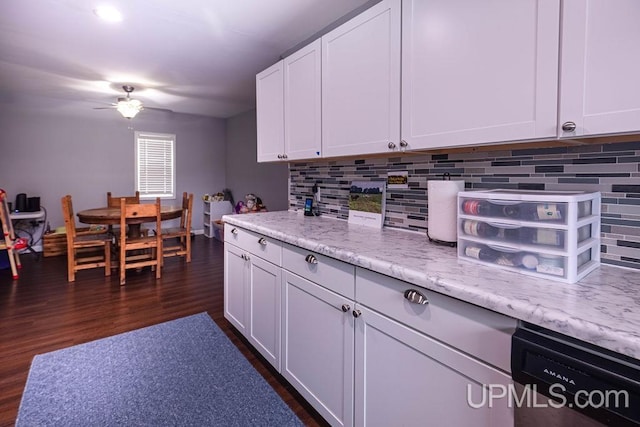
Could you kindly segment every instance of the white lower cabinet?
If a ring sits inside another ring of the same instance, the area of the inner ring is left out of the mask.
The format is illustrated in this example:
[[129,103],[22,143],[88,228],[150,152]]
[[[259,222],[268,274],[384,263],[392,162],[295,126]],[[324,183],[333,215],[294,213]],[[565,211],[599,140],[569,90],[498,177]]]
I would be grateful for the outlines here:
[[507,390],[511,381],[508,375],[444,344],[360,305],[355,306],[361,314],[356,323],[355,380],[355,426],[390,426],[394,425],[413,426],[513,426],[513,414],[506,399],[489,402],[487,395],[487,386],[492,385],[496,391]]
[[[465,302],[325,256],[272,240],[248,231],[225,227],[225,315],[278,370],[291,385],[333,426],[513,426],[513,412],[509,392],[512,382],[510,375],[511,336],[516,326],[516,320]],[[504,392],[506,397],[494,397]]]
[[250,272],[249,265],[245,259],[246,253],[241,249],[227,243],[225,243],[224,260],[224,316],[229,321],[241,332],[246,335],[247,331],[248,307],[248,284]]
[[353,426],[353,385],[354,319],[351,312],[354,302],[292,273],[284,271],[282,374],[298,391],[332,426]]
[[279,371],[280,367],[281,329],[281,268],[257,257],[253,257],[249,260],[250,264],[249,299],[249,332],[247,338],[262,355]]
[[[281,327],[281,307],[282,271],[278,260],[275,264],[260,257],[257,250],[249,251],[253,243],[264,249],[264,255],[272,258],[279,253],[280,244],[257,234],[229,227],[231,237],[225,236],[224,305],[224,315],[276,369],[280,371]],[[241,243],[242,247],[230,244],[229,240],[234,238]],[[235,235],[232,230],[236,230]]]
[[513,426],[513,412],[508,397],[489,400],[489,394],[507,393],[512,382],[509,373],[510,340],[516,326],[515,320],[464,302],[367,270],[356,268],[356,285],[355,362],[355,426],[386,426],[393,425],[416,426]]

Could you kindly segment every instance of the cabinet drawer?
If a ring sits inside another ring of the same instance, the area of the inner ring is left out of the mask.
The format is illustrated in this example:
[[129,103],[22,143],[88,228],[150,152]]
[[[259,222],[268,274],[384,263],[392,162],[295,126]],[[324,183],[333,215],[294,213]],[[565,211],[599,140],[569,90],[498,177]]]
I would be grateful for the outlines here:
[[231,243],[244,250],[251,253],[279,266],[281,265],[282,257],[282,243],[279,241],[254,232],[248,231],[232,225],[224,226],[224,238],[225,242]]
[[[356,268],[356,298],[357,302],[400,322],[465,352],[505,371],[510,373],[511,336],[515,330],[517,321],[511,318],[471,304],[395,279],[364,269]],[[403,296],[406,290],[416,290],[428,299],[428,303],[424,305],[410,302]]]
[[348,298],[353,299],[355,294],[354,281],[355,267],[347,263],[300,248],[285,244],[283,247],[283,268],[284,268],[328,289]]

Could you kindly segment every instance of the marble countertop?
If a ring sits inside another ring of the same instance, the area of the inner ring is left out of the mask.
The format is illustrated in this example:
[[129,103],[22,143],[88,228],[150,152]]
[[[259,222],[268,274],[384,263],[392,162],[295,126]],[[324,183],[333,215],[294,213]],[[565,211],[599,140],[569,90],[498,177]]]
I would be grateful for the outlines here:
[[458,259],[456,249],[430,243],[425,234],[400,230],[386,227],[380,230],[350,224],[343,220],[321,217],[306,217],[296,212],[281,211],[241,215],[225,215],[222,221],[371,270],[522,320],[532,323],[635,358],[640,360],[640,271],[603,265],[577,283],[569,284],[519,274]]

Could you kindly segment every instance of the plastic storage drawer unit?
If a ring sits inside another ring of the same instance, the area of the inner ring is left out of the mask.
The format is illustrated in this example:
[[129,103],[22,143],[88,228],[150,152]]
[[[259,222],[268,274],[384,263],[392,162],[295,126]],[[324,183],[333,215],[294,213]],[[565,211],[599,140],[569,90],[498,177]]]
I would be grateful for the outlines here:
[[523,190],[485,190],[460,192],[458,196],[458,256],[475,262],[568,283],[574,283],[599,266],[600,260],[600,193],[531,191]]

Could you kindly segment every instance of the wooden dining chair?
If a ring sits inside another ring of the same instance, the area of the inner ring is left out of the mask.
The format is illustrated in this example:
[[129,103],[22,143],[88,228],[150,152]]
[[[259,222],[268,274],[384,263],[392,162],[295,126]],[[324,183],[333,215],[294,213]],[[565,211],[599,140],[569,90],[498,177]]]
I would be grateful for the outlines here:
[[160,234],[157,228],[154,232],[161,235],[163,242],[163,258],[175,256],[184,256],[187,263],[191,261],[191,228],[193,201],[193,193],[188,194],[184,191],[182,199],[182,213],[180,219],[180,223],[179,227],[167,228],[162,229]]
[[[107,207],[112,208],[120,208],[120,199],[124,198],[127,204],[140,204],[140,194],[137,190],[133,196],[128,196],[114,197],[111,192],[107,192]],[[110,233],[114,233],[115,235],[120,234],[116,226],[115,231],[113,226],[109,224],[108,229]]]
[[156,230],[161,230],[161,207],[160,198],[157,198],[155,204],[127,204],[125,198],[121,198],[120,211],[120,232],[118,240],[119,244],[119,261],[120,285],[124,285],[126,281],[126,270],[134,268],[137,269],[148,266],[155,270],[155,274],[157,279],[161,278],[162,254],[162,239],[160,234],[152,236],[145,235],[135,236],[128,236],[127,229],[127,222],[131,220],[138,220],[144,218],[151,222],[155,222]]
[[67,247],[68,281],[75,282],[75,273],[80,270],[95,268],[104,267],[105,271],[105,276],[111,276],[111,237],[107,234],[84,233],[76,231],[72,199],[71,195],[67,195],[61,198],[62,208],[66,231]]

